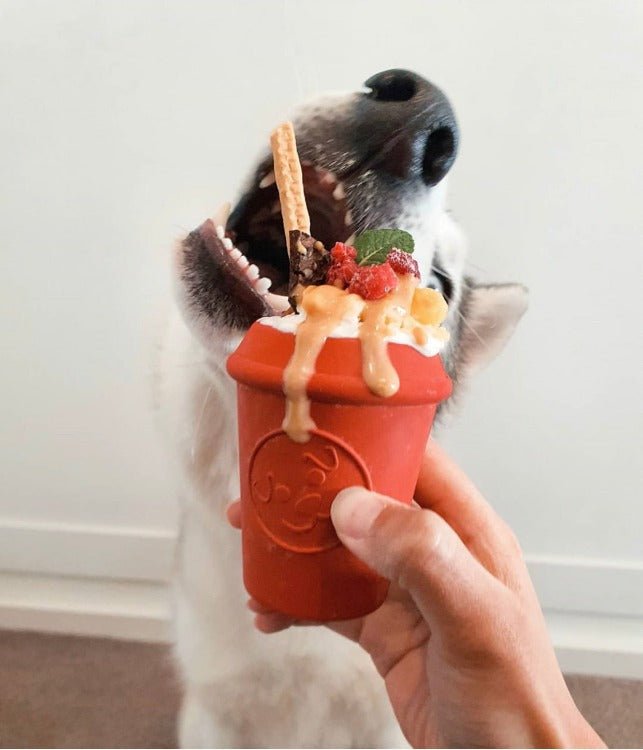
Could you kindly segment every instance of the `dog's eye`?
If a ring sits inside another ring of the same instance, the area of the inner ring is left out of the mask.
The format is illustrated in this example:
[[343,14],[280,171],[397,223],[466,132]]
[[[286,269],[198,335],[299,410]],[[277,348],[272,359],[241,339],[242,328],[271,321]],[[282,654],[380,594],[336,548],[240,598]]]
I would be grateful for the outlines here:
[[453,287],[451,282],[447,275],[439,269],[434,268],[427,282],[427,287],[432,288],[441,293],[445,298],[448,303],[452,296]]

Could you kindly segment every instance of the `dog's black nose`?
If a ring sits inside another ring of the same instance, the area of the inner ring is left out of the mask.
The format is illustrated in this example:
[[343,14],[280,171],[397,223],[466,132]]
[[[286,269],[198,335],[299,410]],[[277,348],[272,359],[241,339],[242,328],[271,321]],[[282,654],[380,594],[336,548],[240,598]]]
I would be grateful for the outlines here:
[[453,164],[457,150],[459,135],[454,113],[448,100],[441,90],[422,77],[410,71],[399,69],[392,69],[377,74],[366,81],[364,86],[371,91],[366,93],[360,107],[359,137],[369,144],[370,159],[375,167],[401,179],[418,178],[428,185],[434,185],[444,177]]

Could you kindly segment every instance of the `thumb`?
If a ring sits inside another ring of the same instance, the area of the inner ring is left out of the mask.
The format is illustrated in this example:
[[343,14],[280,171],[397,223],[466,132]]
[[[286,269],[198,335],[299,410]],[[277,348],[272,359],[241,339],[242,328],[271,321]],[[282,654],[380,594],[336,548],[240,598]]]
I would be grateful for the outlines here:
[[434,632],[446,627],[461,626],[478,618],[480,613],[495,596],[490,596],[491,589],[497,587],[497,582],[469,551],[455,532],[442,517],[432,511],[405,505],[388,497],[359,488],[349,488],[340,492],[331,506],[331,515],[337,534],[346,547],[376,572],[407,590]]

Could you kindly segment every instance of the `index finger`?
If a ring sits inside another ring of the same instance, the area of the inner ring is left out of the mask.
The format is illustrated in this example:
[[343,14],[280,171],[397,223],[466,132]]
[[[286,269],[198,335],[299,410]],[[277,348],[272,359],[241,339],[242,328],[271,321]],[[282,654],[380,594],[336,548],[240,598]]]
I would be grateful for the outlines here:
[[241,521],[241,505],[240,500],[236,500],[227,507],[226,512],[227,519],[231,526],[237,529],[241,529],[242,522]]

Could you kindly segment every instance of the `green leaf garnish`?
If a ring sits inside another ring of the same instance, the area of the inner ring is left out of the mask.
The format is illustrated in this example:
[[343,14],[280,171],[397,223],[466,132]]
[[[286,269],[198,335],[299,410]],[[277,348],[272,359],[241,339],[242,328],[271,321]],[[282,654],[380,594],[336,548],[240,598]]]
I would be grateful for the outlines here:
[[359,265],[372,265],[385,262],[388,254],[393,247],[411,254],[414,250],[414,239],[407,231],[396,229],[375,229],[365,231],[357,236],[353,244],[357,251],[357,261]]

